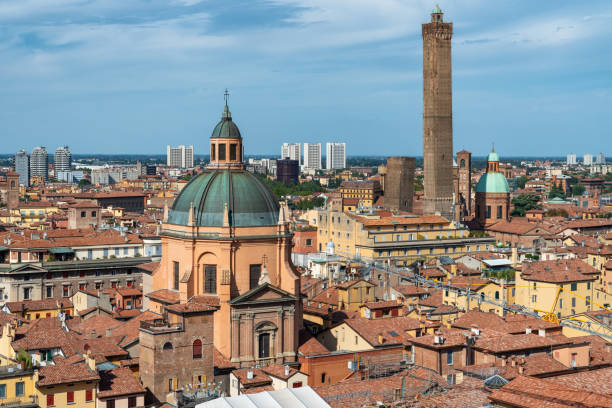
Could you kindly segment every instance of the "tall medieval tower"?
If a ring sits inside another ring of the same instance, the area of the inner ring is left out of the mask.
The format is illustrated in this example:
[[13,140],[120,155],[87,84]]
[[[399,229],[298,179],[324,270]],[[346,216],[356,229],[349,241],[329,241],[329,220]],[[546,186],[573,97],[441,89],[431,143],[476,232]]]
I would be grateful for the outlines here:
[[452,219],[453,214],[453,159],[452,126],[452,100],[451,53],[452,23],[443,23],[443,13],[437,5],[431,15],[431,22],[422,25],[423,48],[423,111],[424,133],[424,193],[423,214],[432,214],[438,212],[447,219]]

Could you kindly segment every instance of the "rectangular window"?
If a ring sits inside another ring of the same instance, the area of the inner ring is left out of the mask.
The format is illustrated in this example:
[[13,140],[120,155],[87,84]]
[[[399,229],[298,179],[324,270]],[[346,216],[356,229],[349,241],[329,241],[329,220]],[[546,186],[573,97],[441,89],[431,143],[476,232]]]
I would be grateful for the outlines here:
[[114,282],[111,282],[111,287],[113,288],[117,288],[117,286],[118,286],[116,281],[112,281]]
[[226,159],[226,145],[224,144],[220,144],[218,145],[219,161],[225,161]]
[[173,286],[175,290],[178,290],[179,288],[179,262],[175,261],[173,263],[173,271],[174,275]]
[[537,297],[536,295],[532,295],[532,303],[536,303],[537,301]]
[[230,144],[230,160],[232,161],[236,161],[237,159],[237,145],[235,144]]
[[486,209],[486,218],[491,218],[491,206],[487,206]]
[[572,291],[576,291],[577,289],[577,283],[572,283],[571,286],[570,290]]
[[502,207],[501,205],[497,207],[497,218],[500,219],[502,218]]
[[216,293],[216,280],[217,270],[216,265],[205,265],[205,293]]
[[52,298],[53,296],[53,287],[51,286],[46,286],[46,298]]
[[67,394],[67,403],[69,404],[74,403],[74,391],[68,391]]
[[69,287],[70,286],[66,285],[64,286],[63,287],[63,294],[62,292],[63,297],[68,297],[69,295]]
[[90,259],[90,261],[93,257],[93,251],[92,249],[88,249],[87,252],[88,259]]
[[106,401],[106,408],[115,408],[115,401],[114,399],[110,399]]
[[572,299],[572,307],[575,307],[576,305],[576,299],[574,296]]
[[108,258],[109,251],[108,248],[104,248],[103,250],[103,254],[104,258]]
[[211,161],[215,161],[215,149],[216,145],[215,144],[211,144],[211,155],[210,159]]
[[250,289],[252,289],[258,286],[258,284],[261,274],[261,265],[250,265]]
[[81,283],[80,285],[79,283],[79,290],[84,291],[86,289],[86,285],[85,283]]
[[132,396],[128,398],[128,408],[135,408],[137,405],[137,397],[133,396]]
[[24,396],[24,390],[25,386],[24,382],[17,382],[16,384],[16,388],[15,392],[16,396]]
[[23,296],[24,300],[29,300],[31,295],[31,288],[24,288],[23,291]]
[[115,248],[114,251],[115,256],[119,256],[120,254],[119,248]]
[[123,253],[124,255],[128,255],[128,248],[126,247],[124,248],[123,249]]
[[452,365],[453,363],[453,353],[452,351],[448,351],[447,354],[447,365]]
[[589,306],[591,302],[590,300],[590,296],[587,296],[585,302],[586,306]]
[[587,290],[590,290],[591,288],[591,282],[587,282]]
[[54,394],[47,394],[46,398],[47,402],[47,406],[53,406],[55,405],[54,400]]
[[87,391],[86,389],[85,400],[89,402],[89,401],[93,401],[93,390],[89,389]]
[[0,384],[0,399],[2,399],[6,398],[6,384]]

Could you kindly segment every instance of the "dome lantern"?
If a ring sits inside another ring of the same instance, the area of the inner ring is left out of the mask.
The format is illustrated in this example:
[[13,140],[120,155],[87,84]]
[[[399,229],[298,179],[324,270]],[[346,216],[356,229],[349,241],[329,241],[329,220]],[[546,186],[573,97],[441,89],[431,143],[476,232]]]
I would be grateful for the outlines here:
[[229,93],[226,88],[224,96],[225,100],[225,105],[221,120],[215,127],[210,138],[210,161],[208,168],[214,169],[231,168],[242,169],[245,167],[243,161],[243,147],[241,134],[237,126],[233,121],[228,104]]

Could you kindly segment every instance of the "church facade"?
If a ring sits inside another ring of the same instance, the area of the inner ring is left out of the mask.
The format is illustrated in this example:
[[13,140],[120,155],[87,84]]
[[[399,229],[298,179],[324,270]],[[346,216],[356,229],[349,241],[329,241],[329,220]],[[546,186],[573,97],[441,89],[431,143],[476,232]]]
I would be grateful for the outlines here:
[[300,276],[291,261],[292,234],[289,229],[286,206],[281,206],[264,183],[246,170],[243,161],[243,139],[237,126],[233,121],[226,101],[222,119],[214,129],[210,140],[211,160],[205,172],[193,178],[178,196],[168,214],[162,229],[162,258],[160,266],[153,276],[153,290],[166,289],[177,294],[181,304],[190,300],[218,305],[214,315],[214,346],[225,356],[240,367],[271,363],[289,364],[297,361],[298,331],[301,325]]

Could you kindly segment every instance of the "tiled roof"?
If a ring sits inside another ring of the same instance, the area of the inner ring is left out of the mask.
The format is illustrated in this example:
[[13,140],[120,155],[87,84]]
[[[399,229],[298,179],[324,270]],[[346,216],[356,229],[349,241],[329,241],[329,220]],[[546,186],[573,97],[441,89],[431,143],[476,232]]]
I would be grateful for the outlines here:
[[212,312],[217,310],[218,308],[205,303],[199,303],[191,301],[191,302],[182,303],[170,305],[165,306],[166,310],[171,311],[177,313],[185,313],[208,312]]
[[294,375],[300,371],[292,367],[289,367],[289,376],[285,375],[285,366],[280,364],[271,364],[262,368],[262,370],[267,374],[279,378],[283,380],[287,380]]
[[491,282],[487,279],[464,276],[457,276],[452,278],[449,282],[450,285],[467,291],[468,285],[471,291],[477,291],[483,288]]
[[113,336],[111,337],[104,337],[85,339],[81,340],[79,352],[85,353],[89,350],[94,357],[102,356],[107,359],[116,357],[120,357],[124,358],[129,356],[128,352],[121,348],[119,344],[122,339],[122,336]]
[[444,341],[440,344],[435,344],[434,341],[436,335],[432,334],[414,338],[408,338],[406,342],[432,349],[440,349],[461,346],[466,343],[466,337],[463,330],[441,327],[438,331],[438,335],[443,337]]
[[138,268],[149,271],[150,272],[155,272],[159,266],[160,264],[160,262],[158,260],[157,262],[153,262],[145,263],[138,265]]
[[536,334],[506,334],[477,337],[473,348],[496,354],[513,352],[517,351],[538,349],[551,346],[565,344],[569,344],[572,342],[566,337],[561,335],[553,336],[540,336]]
[[525,280],[552,283],[566,283],[596,280],[600,272],[596,269],[582,261],[578,259],[564,259],[562,260],[540,261],[523,263],[522,267],[521,278]]
[[167,289],[161,289],[154,291],[144,295],[155,301],[159,301],[166,304],[173,304],[179,302],[179,295],[178,291],[174,291]]
[[120,346],[124,347],[129,344],[137,340],[139,336],[140,322],[150,320],[161,318],[162,317],[158,314],[150,311],[146,311],[141,314],[127,321],[114,328],[112,331],[112,336],[123,336]]
[[141,385],[130,369],[121,367],[113,370],[100,372],[100,380],[97,394],[98,398],[106,398],[137,394],[143,394],[146,392],[145,388]]
[[612,395],[612,367],[597,369],[598,370],[583,371],[547,378],[546,381],[552,383],[558,384],[569,387],[586,391],[599,393],[608,395]]
[[78,351],[78,339],[75,333],[67,331],[61,326],[61,323],[57,317],[37,319],[28,325],[22,327],[17,331],[16,340],[11,343],[14,350],[25,349],[26,351],[43,349],[60,348],[66,356],[72,356]]
[[[272,379],[262,370],[258,368],[243,368],[241,369],[235,370],[232,372],[239,380],[241,384],[245,387],[268,385],[272,384]],[[252,370],[253,374],[253,378],[248,380],[247,375],[247,371]]]
[[372,302],[364,303],[363,306],[364,306],[371,310],[385,309],[394,308],[400,308],[403,306],[395,300],[388,300],[390,301],[386,301]]
[[313,298],[311,303],[315,302],[319,302],[329,304],[338,307],[338,301],[339,297],[337,288],[331,287],[333,288],[328,288]]
[[142,294],[142,290],[141,288],[133,287],[121,287],[116,289],[116,292],[122,296],[141,296]]
[[302,329],[299,333],[299,342],[298,353],[307,356],[311,355],[315,355],[328,354],[330,351],[315,337],[310,334],[307,329]]
[[397,286],[393,287],[393,289],[401,293],[402,295],[407,296],[417,296],[424,295],[428,294],[428,291],[422,287],[418,287],[414,285],[399,285],[401,286]]
[[87,319],[80,321],[78,324],[71,326],[71,329],[86,337],[91,337],[93,331],[96,336],[106,336],[106,329],[112,329],[120,325],[122,323],[108,316],[103,314],[99,314],[91,317]]
[[573,407],[612,407],[612,397],[602,394],[582,390],[561,385],[552,381],[538,378],[523,376],[519,376],[508,383],[501,388],[492,392],[489,398],[493,402],[516,407],[550,408]]
[[484,389],[482,380],[477,379],[465,376],[462,383],[453,386],[447,392],[441,393],[434,393],[420,397],[418,403],[420,408],[440,408],[438,407],[450,408],[485,407],[489,401],[487,397],[490,394]]
[[90,369],[81,356],[74,356],[71,358],[66,358],[58,357],[54,359],[55,365],[49,365],[39,368],[39,379],[37,383],[38,386],[47,386],[88,381],[98,381],[100,378],[96,372]]
[[214,348],[213,355],[214,367],[220,369],[226,369],[235,368],[235,365],[227,358],[215,347]]
[[33,300],[27,300],[16,302],[6,302],[5,304],[11,313],[18,313],[26,311],[32,311],[49,310],[61,308],[64,309],[73,307],[72,303],[69,299],[63,298],[49,298],[51,299]]
[[[418,329],[422,326],[419,320],[406,316],[398,317],[374,319],[367,319],[360,317],[351,318],[343,321],[348,325],[373,346],[381,345],[379,341],[379,335],[382,335],[384,341],[382,344],[402,344],[408,338],[413,338],[405,332]],[[438,323],[428,321],[423,323],[426,328],[440,327]]]

